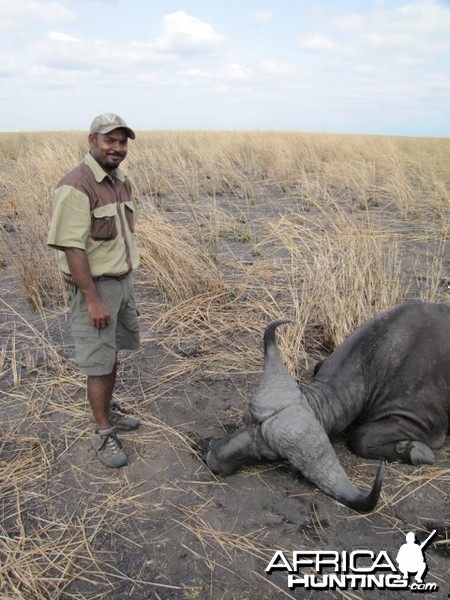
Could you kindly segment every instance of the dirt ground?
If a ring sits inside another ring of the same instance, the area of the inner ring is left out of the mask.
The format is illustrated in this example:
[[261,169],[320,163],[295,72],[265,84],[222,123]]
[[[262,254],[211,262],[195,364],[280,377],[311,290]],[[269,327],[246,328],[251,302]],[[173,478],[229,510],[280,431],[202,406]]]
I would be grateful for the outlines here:
[[[92,426],[86,404],[83,379],[77,372],[66,311],[48,309],[43,316],[31,312],[22,297],[16,274],[5,264],[1,271],[3,370],[0,382],[1,404],[1,466],[10,478],[1,502],[3,579],[0,588],[13,580],[24,595],[5,595],[1,598],[111,600],[267,600],[328,598],[362,600],[425,598],[431,600],[445,600],[449,595],[450,449],[448,442],[437,454],[437,463],[428,467],[387,464],[381,498],[376,512],[360,515],[322,494],[285,463],[265,464],[245,469],[225,479],[215,477],[200,460],[191,446],[202,437],[217,436],[238,426],[245,406],[258,380],[259,373],[246,367],[246,357],[242,355],[242,370],[233,373],[191,368],[193,360],[201,365],[202,347],[165,344],[165,331],[154,329],[153,322],[161,302],[158,292],[144,285],[137,274],[137,294],[141,310],[142,349],[122,358],[115,398],[142,419],[140,430],[120,435],[131,460],[126,468],[108,471],[94,456],[89,443]],[[264,571],[277,550],[292,558],[292,551],[337,551],[372,550],[375,556],[384,550],[393,560],[411,530],[421,543],[434,529],[436,534],[425,553],[429,571],[424,581],[437,583],[438,591],[426,592],[347,589],[322,590],[288,589],[287,572],[275,572],[270,576]],[[355,456],[346,448],[344,435],[333,443],[349,475],[362,488],[369,489],[378,463]],[[249,242],[221,239],[220,253],[225,264],[248,260],[251,247]],[[35,590],[23,577],[27,571],[37,583]],[[261,338],[248,342],[261,345]]]

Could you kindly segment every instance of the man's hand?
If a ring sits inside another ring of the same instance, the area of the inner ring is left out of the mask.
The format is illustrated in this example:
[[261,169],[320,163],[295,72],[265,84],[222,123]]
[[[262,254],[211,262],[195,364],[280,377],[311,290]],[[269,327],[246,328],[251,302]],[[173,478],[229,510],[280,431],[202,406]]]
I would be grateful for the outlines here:
[[108,308],[99,295],[97,294],[94,298],[90,298],[86,297],[87,307],[89,316],[94,326],[99,329],[102,329],[110,325],[111,320],[111,316]]

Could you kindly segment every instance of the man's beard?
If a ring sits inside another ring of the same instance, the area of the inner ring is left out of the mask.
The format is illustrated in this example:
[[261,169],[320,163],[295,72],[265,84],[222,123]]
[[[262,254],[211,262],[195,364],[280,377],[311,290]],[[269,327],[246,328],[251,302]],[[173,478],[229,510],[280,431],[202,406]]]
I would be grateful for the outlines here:
[[113,170],[121,163],[124,158],[123,156],[118,154],[113,154],[115,155],[107,155],[104,164],[104,168],[108,170]]

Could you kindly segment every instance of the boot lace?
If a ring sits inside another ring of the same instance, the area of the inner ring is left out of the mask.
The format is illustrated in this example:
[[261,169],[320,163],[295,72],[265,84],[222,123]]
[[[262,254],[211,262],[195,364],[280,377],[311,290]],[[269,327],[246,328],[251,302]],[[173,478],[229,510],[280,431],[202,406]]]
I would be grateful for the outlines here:
[[104,436],[104,440],[98,451],[102,451],[107,448],[111,453],[115,454],[119,453],[122,449],[122,445],[119,439],[113,434],[108,434]]

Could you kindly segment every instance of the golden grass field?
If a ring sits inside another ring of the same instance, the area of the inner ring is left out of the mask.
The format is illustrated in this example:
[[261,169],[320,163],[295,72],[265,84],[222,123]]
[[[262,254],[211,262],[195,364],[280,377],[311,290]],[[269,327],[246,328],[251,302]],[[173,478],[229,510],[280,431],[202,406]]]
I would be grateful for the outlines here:
[[[142,336],[142,349],[122,357],[116,396],[143,420],[140,432],[122,436],[132,464],[111,473],[97,462],[88,446],[91,429],[82,379],[75,365],[62,280],[46,240],[52,209],[52,190],[60,178],[81,160],[87,148],[87,134],[75,132],[0,133],[0,425],[0,597],[5,600],[117,600],[127,598],[138,600],[275,600],[287,598],[410,599],[410,593],[348,590],[302,595],[287,589],[284,577],[267,577],[264,570],[274,550],[371,548],[396,551],[409,530],[423,536],[434,528],[439,533],[428,554],[429,578],[439,584],[439,592],[419,595],[434,600],[447,599],[450,509],[449,444],[438,452],[436,464],[428,467],[388,464],[381,500],[375,513],[360,516],[323,495],[283,464],[249,468],[225,480],[216,479],[190,448],[200,436],[217,435],[238,425],[262,367],[261,334],[270,319],[289,316],[295,323],[281,332],[280,343],[285,361],[298,380],[307,380],[316,361],[330,353],[355,327],[374,314],[411,298],[448,303],[450,278],[450,139],[412,138],[264,132],[142,132],[131,145],[124,167],[133,181],[140,201],[139,240],[142,262],[136,277]],[[376,463],[350,455],[342,438],[335,446],[352,479],[362,488],[370,487]]]

